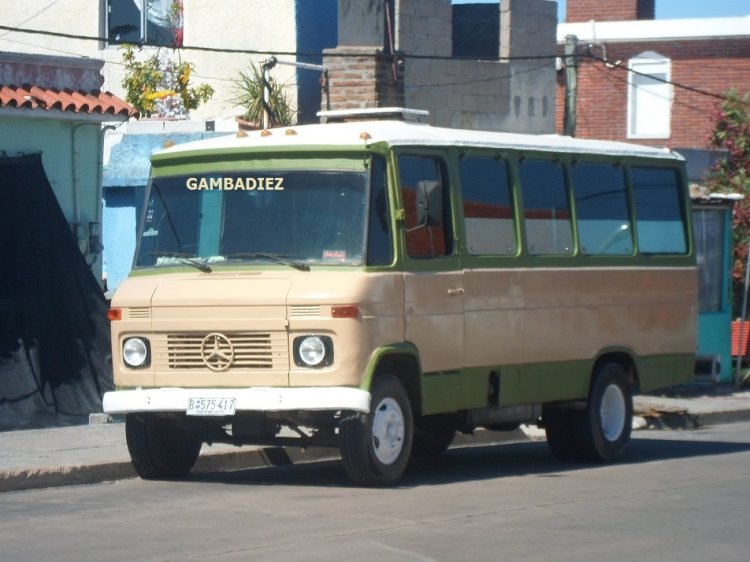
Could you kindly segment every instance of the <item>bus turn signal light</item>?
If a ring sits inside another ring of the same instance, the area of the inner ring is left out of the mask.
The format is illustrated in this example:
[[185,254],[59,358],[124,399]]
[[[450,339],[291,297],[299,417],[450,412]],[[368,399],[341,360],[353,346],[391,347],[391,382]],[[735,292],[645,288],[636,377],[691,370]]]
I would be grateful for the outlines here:
[[357,318],[359,311],[357,305],[337,305],[331,307],[331,314],[333,318]]
[[110,308],[107,313],[107,316],[110,321],[120,321],[122,318],[122,310],[118,308]]

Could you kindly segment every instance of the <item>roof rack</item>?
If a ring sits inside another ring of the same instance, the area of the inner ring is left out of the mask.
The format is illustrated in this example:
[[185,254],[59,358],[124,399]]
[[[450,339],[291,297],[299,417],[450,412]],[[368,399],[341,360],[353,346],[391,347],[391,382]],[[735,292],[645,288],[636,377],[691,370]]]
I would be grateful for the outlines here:
[[429,111],[399,107],[380,107],[376,108],[362,108],[318,111],[317,116],[321,118],[321,123],[342,122],[369,120],[398,120],[416,122],[420,122],[420,118],[425,118],[429,116]]

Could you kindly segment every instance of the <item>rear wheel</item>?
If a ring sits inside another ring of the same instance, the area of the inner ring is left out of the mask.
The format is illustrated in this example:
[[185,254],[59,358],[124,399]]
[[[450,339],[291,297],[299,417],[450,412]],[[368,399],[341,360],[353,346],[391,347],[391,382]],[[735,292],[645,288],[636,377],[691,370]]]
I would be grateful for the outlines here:
[[576,441],[576,425],[575,414],[580,413],[570,410],[550,407],[544,409],[543,418],[547,441],[549,448],[554,457],[563,462],[568,462],[578,460],[581,458]]
[[581,461],[612,462],[622,456],[630,440],[633,411],[631,385],[625,370],[619,363],[604,363],[595,374],[586,408],[582,410],[549,407],[544,410],[543,418],[548,444],[553,456],[562,461]]
[[607,363],[600,368],[590,392],[589,404],[577,426],[577,442],[582,455],[585,459],[602,462],[612,462],[622,456],[629,442],[632,428],[633,407],[631,386],[625,369],[619,363]]
[[372,408],[369,414],[354,416],[342,421],[340,427],[340,448],[344,467],[350,479],[357,484],[371,486],[383,485],[396,483],[404,473],[409,460],[414,432],[412,412],[408,396],[400,380],[393,375],[379,376],[373,384],[371,395]]
[[175,479],[185,476],[193,467],[198,457],[202,444],[200,440],[190,433],[188,429],[176,419],[162,418],[149,414],[127,414],[126,419],[126,439],[133,466],[138,474],[145,479]]

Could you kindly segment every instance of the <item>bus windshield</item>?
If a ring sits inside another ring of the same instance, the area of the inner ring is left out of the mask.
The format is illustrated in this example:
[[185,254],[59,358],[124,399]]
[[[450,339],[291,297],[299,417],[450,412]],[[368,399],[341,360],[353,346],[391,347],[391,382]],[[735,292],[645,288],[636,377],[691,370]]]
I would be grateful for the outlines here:
[[358,265],[363,261],[366,222],[367,176],[366,172],[309,170],[303,171],[259,172],[162,177],[152,179],[142,223],[135,267],[246,261],[269,261],[294,265],[314,263]]

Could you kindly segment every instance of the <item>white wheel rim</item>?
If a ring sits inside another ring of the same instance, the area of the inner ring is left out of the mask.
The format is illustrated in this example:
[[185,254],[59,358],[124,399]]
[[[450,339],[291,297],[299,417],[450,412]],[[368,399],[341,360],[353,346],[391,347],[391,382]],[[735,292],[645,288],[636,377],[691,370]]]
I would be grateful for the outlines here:
[[626,418],[626,407],[624,395],[622,391],[618,385],[612,384],[605,389],[600,408],[600,418],[603,435],[609,441],[613,442],[617,440],[623,432]]
[[405,426],[403,413],[397,402],[391,398],[384,398],[378,405],[373,414],[372,433],[373,450],[378,461],[385,465],[389,465],[397,460],[403,448],[405,431]]

